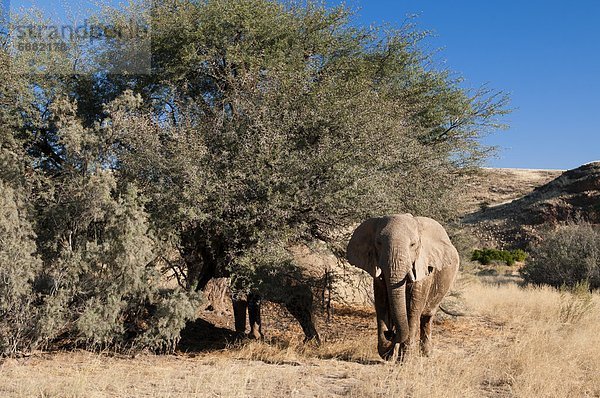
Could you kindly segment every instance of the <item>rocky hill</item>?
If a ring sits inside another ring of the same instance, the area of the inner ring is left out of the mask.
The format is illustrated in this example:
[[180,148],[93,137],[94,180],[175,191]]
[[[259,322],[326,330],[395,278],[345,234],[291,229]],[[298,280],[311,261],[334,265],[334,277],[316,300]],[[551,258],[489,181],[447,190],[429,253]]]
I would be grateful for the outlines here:
[[534,189],[547,183],[560,176],[564,170],[532,169],[500,168],[482,168],[479,173],[473,176],[470,180],[467,187],[468,194],[465,199],[465,205],[467,213],[472,213],[484,208],[505,203],[522,197],[531,193]]
[[[574,169],[560,173],[557,177],[535,188],[530,192],[519,198],[498,204],[482,203],[479,210],[473,212],[464,217],[463,221],[467,228],[472,228],[475,233],[485,245],[500,247],[506,246],[523,247],[537,236],[536,231],[543,227],[563,222],[582,220],[600,224],[600,162],[593,162]],[[552,171],[543,175],[551,177]],[[490,185],[490,181],[483,183]],[[494,170],[489,173],[494,174]]]

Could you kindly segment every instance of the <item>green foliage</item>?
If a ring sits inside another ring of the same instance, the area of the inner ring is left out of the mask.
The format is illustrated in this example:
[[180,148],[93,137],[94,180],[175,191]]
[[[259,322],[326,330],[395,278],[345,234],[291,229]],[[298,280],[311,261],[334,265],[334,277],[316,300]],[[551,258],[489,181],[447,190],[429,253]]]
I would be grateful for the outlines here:
[[23,99],[28,99],[27,94],[23,90],[23,77],[11,72],[11,59],[5,48],[0,43],[0,356],[16,353],[34,348],[37,342],[37,330],[38,309],[36,305],[37,296],[33,289],[33,283],[36,276],[41,270],[42,264],[36,253],[37,249],[35,239],[33,208],[29,207],[31,196],[31,181],[27,181],[27,174],[31,171],[24,160],[26,157],[20,144],[20,138],[16,131],[20,123],[19,112]]
[[[47,309],[41,323],[50,322],[55,325],[64,325],[54,331],[69,335],[76,343],[92,348],[113,347],[146,347],[157,349],[173,349],[186,320],[193,318],[195,305],[199,304],[195,294],[163,290],[161,276],[153,260],[157,257],[154,252],[155,244],[148,230],[147,215],[136,189],[129,186],[118,189],[112,172],[102,172],[84,178],[61,182],[62,193],[79,199],[70,206],[65,206],[60,194],[45,209],[45,223],[54,222],[55,228],[52,235],[45,237],[52,246],[47,246],[47,253],[54,253],[47,260],[43,275],[51,286],[46,297]],[[52,337],[48,329],[46,337]]]
[[444,220],[456,215],[462,178],[487,153],[476,138],[497,125],[495,118],[504,112],[504,98],[485,91],[466,93],[446,72],[425,68],[428,57],[418,49],[423,35],[409,27],[388,31],[353,27],[351,12],[342,7],[328,9],[312,3],[305,7],[264,0],[190,2],[178,0],[151,10],[155,72],[150,78],[137,81],[132,91],[125,91],[118,101],[137,102],[137,108],[122,107],[111,116],[114,134],[124,144],[119,154],[121,170],[128,179],[144,189],[153,226],[197,262],[208,268],[240,270],[244,264],[261,262],[255,248],[269,243],[284,247],[298,241],[323,240],[343,255],[346,238],[338,233],[369,216],[407,211]]
[[[51,108],[54,116],[53,125],[61,144],[60,162],[35,172],[21,165],[19,160],[25,157],[7,149],[0,154],[0,209],[0,276],[4,282],[0,287],[0,352],[8,354],[41,346],[46,347],[59,337],[89,348],[148,348],[158,350],[173,350],[186,321],[194,318],[199,296],[179,288],[169,289],[155,262],[157,246],[155,238],[149,229],[148,216],[144,208],[145,202],[133,184],[120,182],[117,174],[102,166],[112,158],[112,141],[107,140],[100,126],[85,127],[76,116],[75,103],[62,98],[54,102]],[[26,198],[33,206],[24,206]],[[60,164],[60,173],[54,168]]]
[[487,265],[493,262],[497,262],[504,263],[510,266],[514,265],[516,261],[517,262],[524,262],[528,256],[526,252],[520,249],[512,250],[511,251],[485,248],[483,249],[477,249],[473,251],[471,257],[471,261],[477,261],[484,265]]
[[37,310],[34,304],[36,296],[33,292],[32,283],[41,266],[41,262],[35,255],[36,249],[33,228],[27,216],[29,210],[25,207],[23,194],[0,179],[0,347],[0,355],[7,354],[12,354],[32,348],[36,342],[35,333]]
[[521,271],[524,278],[527,282],[537,284],[546,284],[557,287],[565,285],[571,287],[586,281],[591,289],[600,289],[600,232],[597,227],[585,223],[561,225],[554,230],[544,232],[539,243],[532,248],[531,259]]
[[511,251],[511,252],[515,261],[518,262],[523,262],[527,259],[528,255],[526,252],[520,249],[518,249]]

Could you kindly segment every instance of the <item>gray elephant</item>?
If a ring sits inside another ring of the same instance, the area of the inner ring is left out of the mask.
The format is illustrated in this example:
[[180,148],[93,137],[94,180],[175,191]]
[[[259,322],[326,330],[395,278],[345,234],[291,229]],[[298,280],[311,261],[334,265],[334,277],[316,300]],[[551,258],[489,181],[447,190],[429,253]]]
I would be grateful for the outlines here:
[[368,219],[355,229],[347,248],[347,258],[350,263],[366,271],[373,277],[375,305],[377,317],[378,339],[378,352],[382,358],[395,360],[403,358],[407,352],[411,351],[416,341],[420,340],[421,353],[428,356],[432,348],[431,337],[432,321],[441,301],[451,287],[459,268],[459,255],[442,226],[435,220],[425,217],[414,217],[408,213]]

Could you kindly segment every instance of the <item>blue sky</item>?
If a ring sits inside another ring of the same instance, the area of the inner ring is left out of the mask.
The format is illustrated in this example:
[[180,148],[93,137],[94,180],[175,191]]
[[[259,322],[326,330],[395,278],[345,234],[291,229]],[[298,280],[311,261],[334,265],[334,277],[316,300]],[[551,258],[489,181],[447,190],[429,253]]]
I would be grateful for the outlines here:
[[[442,50],[437,57],[441,67],[455,71],[466,79],[465,87],[476,88],[487,82],[491,87],[510,93],[515,111],[506,118],[511,128],[486,138],[484,142],[501,147],[497,157],[488,161],[488,166],[499,167],[547,168],[565,169],[600,159],[600,5],[598,0],[557,1],[527,0],[482,1],[468,0],[352,0],[345,3],[358,10],[357,23],[366,24],[386,22],[399,26],[408,15],[419,14],[415,21],[419,29],[434,31],[436,36],[427,41],[430,48]],[[64,8],[88,8],[93,2],[86,0],[39,0],[34,4],[61,14]],[[11,0],[12,9],[33,4],[23,0]],[[327,4],[340,4],[339,0],[327,0]]]
[[501,147],[497,158],[489,160],[488,165],[496,167],[550,168],[568,169],[600,158],[600,1],[582,0],[570,2],[564,1],[514,0],[496,1],[450,0],[399,0],[393,1],[356,1],[348,4],[360,7],[358,20],[365,24],[382,22],[401,23],[407,14],[420,14],[416,21],[420,29],[435,31],[436,36],[429,41],[431,48],[442,48],[440,60],[445,61],[443,66],[457,72],[465,78],[467,87],[478,87],[484,83],[510,94],[515,111],[506,118],[511,128],[486,138],[485,142]]

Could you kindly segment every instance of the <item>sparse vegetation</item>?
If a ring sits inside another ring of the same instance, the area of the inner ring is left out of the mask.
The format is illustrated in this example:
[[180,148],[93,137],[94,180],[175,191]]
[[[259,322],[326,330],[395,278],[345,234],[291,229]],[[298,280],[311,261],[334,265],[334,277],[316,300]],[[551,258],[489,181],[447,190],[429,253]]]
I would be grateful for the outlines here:
[[594,306],[593,298],[588,281],[580,282],[571,287],[564,286],[560,289],[561,293],[560,321],[565,324],[576,324],[589,315]]
[[588,283],[591,289],[600,289],[600,232],[597,226],[586,223],[570,223],[542,233],[540,240],[533,248],[531,254],[531,259],[521,271],[525,281],[535,284],[546,284],[557,287],[566,286],[572,287],[582,283]]
[[527,257],[527,253],[520,249],[511,250],[511,251],[486,248],[484,249],[477,249],[473,251],[471,257],[471,261],[477,261],[485,266],[494,262],[503,263],[510,266],[514,265],[517,262],[524,262]]

